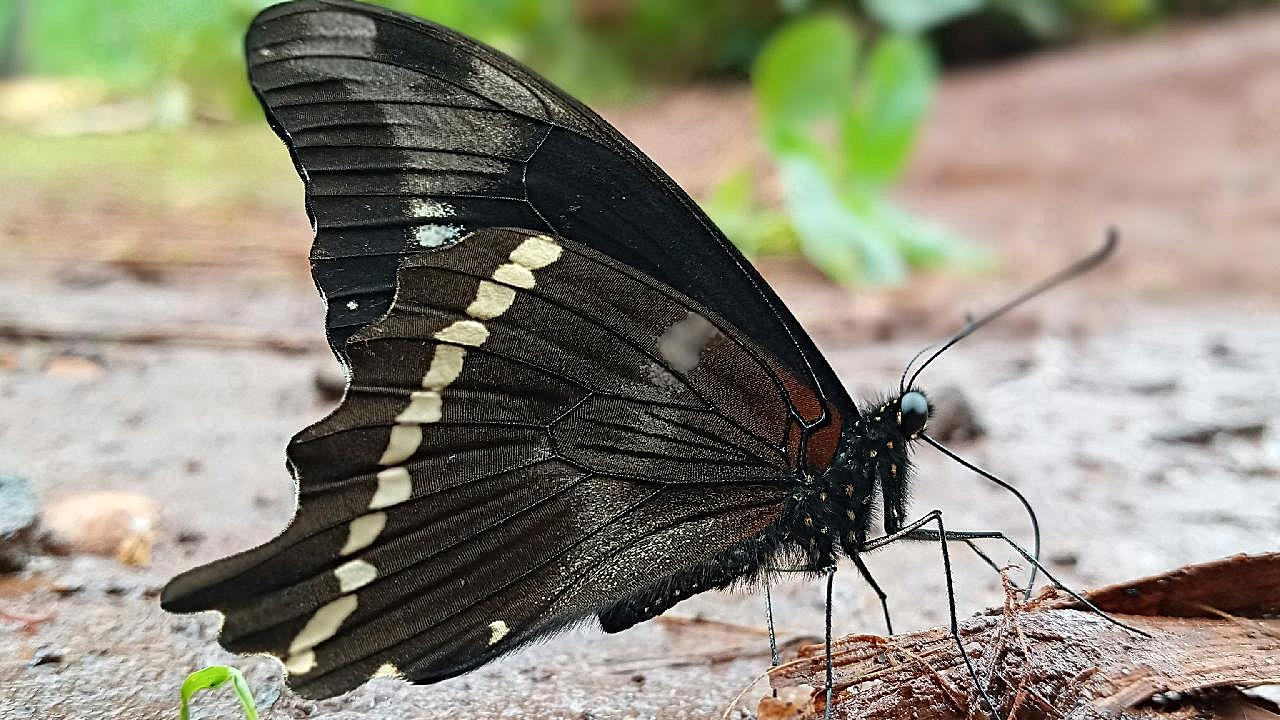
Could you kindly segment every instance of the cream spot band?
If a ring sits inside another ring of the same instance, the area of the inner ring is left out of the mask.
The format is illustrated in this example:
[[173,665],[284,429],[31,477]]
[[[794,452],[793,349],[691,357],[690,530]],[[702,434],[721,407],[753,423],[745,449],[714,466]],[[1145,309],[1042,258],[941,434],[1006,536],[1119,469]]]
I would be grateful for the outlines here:
[[[548,236],[527,237],[509,255],[509,261],[497,267],[490,280],[480,280],[473,302],[465,309],[469,319],[456,320],[433,335],[437,342],[431,362],[421,382],[422,390],[411,392],[407,406],[397,415],[378,465],[386,468],[376,473],[377,485],[367,508],[371,511],[352,520],[348,527],[348,537],[339,552],[340,557],[354,555],[372,546],[387,525],[387,515],[379,510],[409,501],[413,494],[412,475],[402,464],[417,452],[423,440],[423,426],[441,422],[444,406],[443,391],[461,376],[468,347],[479,347],[489,339],[490,331],[483,322],[500,317],[512,307],[519,289],[532,289],[536,282],[533,272],[558,261],[564,249]],[[313,648],[335,636],[343,623],[359,606],[356,592],[378,578],[378,569],[367,560],[356,557],[333,570],[341,596],[318,609],[290,644],[284,667],[292,675],[312,672],[320,663]],[[505,621],[497,620],[488,624],[490,646],[499,642],[511,631]],[[387,663],[381,666],[374,676],[400,676],[397,666]],[[419,209],[423,214],[437,212],[437,208],[424,205]]]

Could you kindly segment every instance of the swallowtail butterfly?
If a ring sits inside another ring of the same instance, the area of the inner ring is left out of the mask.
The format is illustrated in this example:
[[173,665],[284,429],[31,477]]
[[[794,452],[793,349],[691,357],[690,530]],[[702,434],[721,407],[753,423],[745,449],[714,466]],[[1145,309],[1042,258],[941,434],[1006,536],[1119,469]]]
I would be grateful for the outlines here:
[[270,7],[254,20],[245,41],[251,84],[304,181],[315,237],[311,256],[315,283],[328,305],[326,335],[350,377],[344,399],[332,414],[293,437],[286,454],[299,489],[292,524],[270,543],[179,575],[163,591],[162,606],[176,612],[216,610],[226,615],[219,642],[231,651],[281,657],[295,691],[312,699],[338,695],[382,674],[427,684],[458,675],[568,626],[593,619],[611,633],[650,619],[696,593],[759,579],[787,561],[820,572],[881,544],[869,534],[878,507],[888,537],[939,538],[941,517],[905,521],[910,447],[926,425],[930,404],[909,382],[895,398],[860,408],[777,295],[689,197],[647,157],[593,112],[507,56],[438,25],[349,0],[299,0]]

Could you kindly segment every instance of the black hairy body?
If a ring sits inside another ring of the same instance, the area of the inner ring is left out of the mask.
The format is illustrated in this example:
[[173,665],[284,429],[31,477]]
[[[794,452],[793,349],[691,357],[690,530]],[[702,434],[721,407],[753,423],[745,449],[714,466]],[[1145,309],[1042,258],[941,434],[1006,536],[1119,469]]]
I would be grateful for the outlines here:
[[905,513],[912,467],[908,449],[912,438],[902,432],[897,398],[866,406],[859,419],[843,431],[833,464],[822,474],[797,473],[783,514],[759,535],[742,542],[705,563],[674,575],[600,611],[601,627],[608,632],[620,632],[640,622],[658,616],[681,601],[704,591],[756,586],[784,568],[817,576],[837,564],[841,556],[851,558],[863,552],[876,516],[878,494],[883,495],[885,533],[900,531]]

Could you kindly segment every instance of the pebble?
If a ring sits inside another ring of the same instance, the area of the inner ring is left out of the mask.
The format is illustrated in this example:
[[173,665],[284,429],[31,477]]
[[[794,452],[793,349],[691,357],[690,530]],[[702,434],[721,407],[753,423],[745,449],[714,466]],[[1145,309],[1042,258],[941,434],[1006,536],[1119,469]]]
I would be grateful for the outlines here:
[[1266,432],[1268,423],[1266,418],[1245,418],[1241,419],[1204,422],[1188,421],[1169,425],[1154,434],[1154,439],[1161,442],[1175,444],[1192,444],[1205,445],[1213,441],[1216,436],[1222,434],[1255,439],[1260,437]]
[[103,366],[92,358],[73,355],[56,355],[47,360],[43,369],[44,373],[50,377],[72,380],[96,380],[104,374]]
[[35,667],[52,664],[58,664],[62,663],[66,655],[65,650],[44,644],[35,650],[28,664],[31,667]]
[[986,432],[966,394],[958,386],[948,385],[929,392],[929,401],[934,410],[928,424],[928,431],[931,436],[942,442],[967,442],[984,436]]
[[0,572],[11,572],[23,569],[34,553],[38,538],[37,526],[40,513],[39,505],[34,492],[26,479],[16,475],[0,474]]
[[155,528],[159,513],[157,503],[145,496],[122,492],[104,491],[69,496],[51,505],[46,514],[45,525],[51,532],[53,545],[64,552],[74,554],[88,554],[114,557],[126,565],[144,566],[149,563]]
[[317,368],[313,375],[313,386],[319,396],[323,399],[329,401],[337,401],[341,399],[346,390],[347,380],[342,368],[330,363]]

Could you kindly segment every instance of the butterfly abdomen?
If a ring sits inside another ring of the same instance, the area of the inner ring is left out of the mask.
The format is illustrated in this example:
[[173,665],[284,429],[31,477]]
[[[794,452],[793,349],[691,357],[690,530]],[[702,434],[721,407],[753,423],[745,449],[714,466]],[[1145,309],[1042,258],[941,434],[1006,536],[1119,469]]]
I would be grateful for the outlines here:
[[768,569],[778,550],[777,533],[767,531],[759,537],[751,539],[724,551],[711,560],[674,575],[602,610],[598,614],[602,630],[611,633],[620,632],[646,620],[657,617],[683,600],[709,590],[722,590],[734,585],[749,584],[760,578]]

